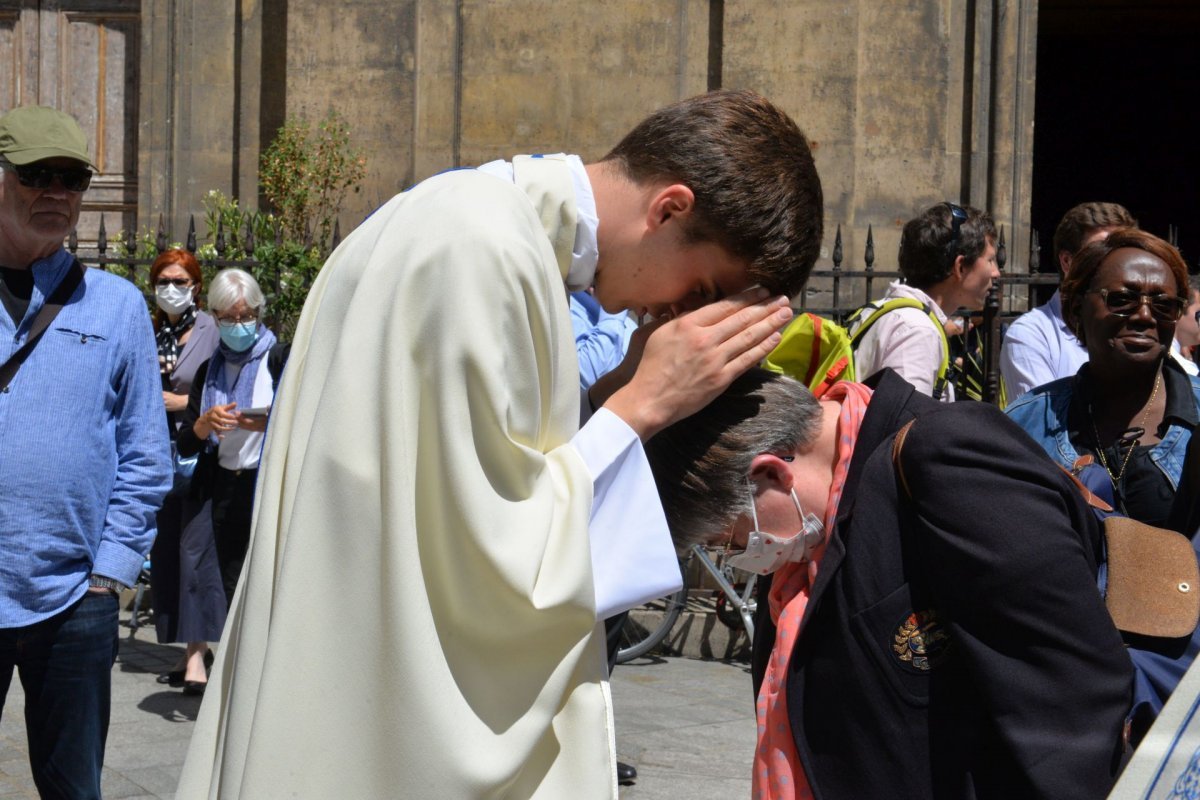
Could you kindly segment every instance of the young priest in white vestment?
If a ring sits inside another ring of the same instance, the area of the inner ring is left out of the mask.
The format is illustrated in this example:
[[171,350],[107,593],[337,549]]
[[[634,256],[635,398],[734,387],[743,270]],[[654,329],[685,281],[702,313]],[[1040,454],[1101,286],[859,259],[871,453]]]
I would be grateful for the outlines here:
[[[677,587],[678,565],[641,444],[664,426],[697,410],[772,349],[818,253],[822,227],[822,192],[805,136],[788,116],[753,92],[725,90],[682,101],[650,115],[600,162],[585,165],[576,156],[528,156],[434,176],[388,202],[351,234],[330,258],[308,298],[270,422],[258,487],[253,540],[179,786],[179,797],[615,798],[615,762],[602,619]],[[593,288],[609,312],[632,307],[657,319],[637,336],[626,361],[581,397],[566,289]]]

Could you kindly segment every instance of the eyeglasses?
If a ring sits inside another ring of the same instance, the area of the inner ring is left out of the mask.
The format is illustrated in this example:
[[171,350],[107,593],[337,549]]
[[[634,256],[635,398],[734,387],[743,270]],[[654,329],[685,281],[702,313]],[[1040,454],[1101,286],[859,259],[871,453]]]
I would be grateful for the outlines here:
[[182,288],[186,288],[192,285],[193,281],[189,278],[159,278],[155,283],[155,287],[164,287],[169,285]]
[[1183,298],[1163,293],[1153,295],[1127,290],[1092,289],[1085,293],[1090,294],[1099,294],[1110,312],[1118,316],[1127,317],[1137,313],[1143,304],[1148,303],[1152,314],[1156,320],[1164,322],[1175,322],[1180,318],[1187,304]]
[[257,321],[257,316],[251,315],[242,316],[235,318],[229,318],[218,315],[216,318],[219,323],[230,325],[252,323]]
[[961,226],[968,218],[967,212],[961,207],[953,203],[946,202],[951,214],[952,234],[952,244],[956,244],[959,239],[959,234]]
[[89,188],[93,173],[85,167],[53,167],[37,162],[26,165],[15,165],[5,159],[0,159],[0,168],[15,173],[20,184],[27,187],[37,189],[48,189],[56,176],[67,191],[82,192]]

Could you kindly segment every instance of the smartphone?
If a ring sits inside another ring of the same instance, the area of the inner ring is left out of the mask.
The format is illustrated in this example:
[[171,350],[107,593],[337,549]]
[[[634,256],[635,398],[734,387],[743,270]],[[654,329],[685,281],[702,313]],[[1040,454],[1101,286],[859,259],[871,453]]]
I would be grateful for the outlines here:
[[237,412],[246,417],[253,418],[264,418],[268,416],[271,408],[269,407],[262,407],[243,409]]

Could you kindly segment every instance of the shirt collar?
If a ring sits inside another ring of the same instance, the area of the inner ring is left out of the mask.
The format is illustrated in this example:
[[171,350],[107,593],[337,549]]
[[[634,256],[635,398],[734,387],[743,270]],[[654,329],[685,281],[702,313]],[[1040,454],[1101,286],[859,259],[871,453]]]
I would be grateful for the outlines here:
[[945,325],[948,319],[946,314],[934,300],[923,291],[913,286],[897,280],[890,284],[887,294],[887,298],[901,297],[914,299],[928,306],[934,313],[939,322]]
[[1163,389],[1166,393],[1166,406],[1164,414],[1164,422],[1173,419],[1190,428],[1194,428],[1200,420],[1197,413],[1191,379],[1179,364],[1172,358],[1168,357],[1165,361]]
[[566,281],[569,290],[576,291],[588,288],[592,285],[599,255],[597,235],[599,223],[595,199],[588,175],[582,160],[579,156],[570,154],[565,157],[569,167],[576,196],[577,214],[577,224],[571,264]]
[[[570,172],[576,201],[577,222],[571,262],[565,282],[569,291],[579,291],[592,287],[599,255],[597,237],[599,222],[594,194],[582,159],[578,155],[564,154]],[[515,180],[511,161],[497,160],[478,166],[479,171],[509,180]]]
[[[1191,429],[1195,428],[1200,421],[1196,407],[1191,379],[1173,359],[1166,357],[1162,370],[1163,378],[1162,390],[1167,394],[1162,427],[1158,430],[1161,438],[1172,421]],[[1090,364],[1084,364],[1075,377],[1068,419],[1068,434],[1074,439],[1082,435],[1089,440],[1095,436],[1090,430],[1083,431],[1083,423],[1091,418],[1088,409],[1088,399],[1092,390],[1089,382]]]

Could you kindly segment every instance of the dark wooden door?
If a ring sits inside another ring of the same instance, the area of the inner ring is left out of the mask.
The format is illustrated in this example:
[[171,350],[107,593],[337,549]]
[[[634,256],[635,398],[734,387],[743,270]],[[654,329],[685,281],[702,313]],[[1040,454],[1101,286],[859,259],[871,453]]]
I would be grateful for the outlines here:
[[137,186],[137,143],[140,35],[140,0],[0,0],[0,112],[19,105],[37,104],[59,108],[75,117],[89,138],[89,148],[99,172],[85,196],[78,229],[80,241],[85,245],[95,242],[102,214],[109,234],[119,229],[133,230],[136,224]]

